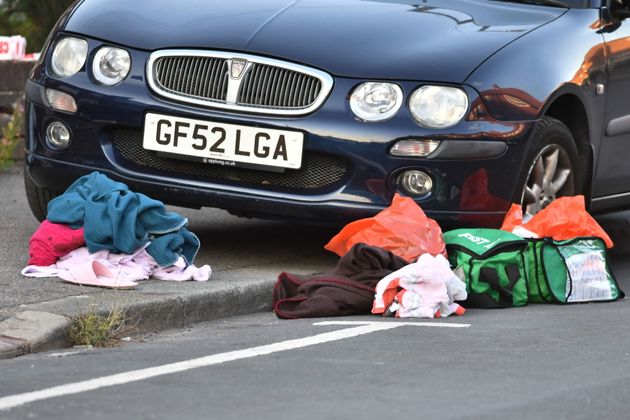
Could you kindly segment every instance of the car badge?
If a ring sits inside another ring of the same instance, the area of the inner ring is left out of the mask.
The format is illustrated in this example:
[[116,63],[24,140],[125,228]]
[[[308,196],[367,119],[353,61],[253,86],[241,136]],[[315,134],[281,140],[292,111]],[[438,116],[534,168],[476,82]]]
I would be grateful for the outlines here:
[[230,70],[230,74],[232,79],[239,79],[243,73],[243,72],[247,65],[247,61],[246,60],[238,59],[232,59],[231,61]]

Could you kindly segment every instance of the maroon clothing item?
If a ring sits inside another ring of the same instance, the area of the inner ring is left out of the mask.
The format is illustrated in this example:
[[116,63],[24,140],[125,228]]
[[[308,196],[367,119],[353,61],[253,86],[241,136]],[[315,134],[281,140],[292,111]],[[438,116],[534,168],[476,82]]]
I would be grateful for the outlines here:
[[405,260],[384,249],[360,243],[354,245],[339,261],[336,267],[332,272],[307,276],[303,276],[286,273],[281,273],[275,285],[273,295],[273,308],[278,318],[294,319],[299,318],[340,316],[362,314],[370,314],[375,292],[375,287],[382,278],[406,265]]

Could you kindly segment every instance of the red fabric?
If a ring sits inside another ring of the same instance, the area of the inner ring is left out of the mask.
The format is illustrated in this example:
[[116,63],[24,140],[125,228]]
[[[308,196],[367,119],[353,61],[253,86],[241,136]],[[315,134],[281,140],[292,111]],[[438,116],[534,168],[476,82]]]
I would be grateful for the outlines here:
[[383,294],[384,307],[376,307],[377,302],[378,301],[374,300],[373,305],[371,312],[374,314],[383,314],[389,308],[396,298],[398,293],[401,289],[400,284],[400,279],[396,278],[387,284],[386,290]]
[[56,263],[59,257],[63,256],[85,244],[83,233],[84,228],[74,229],[65,225],[52,223],[45,220],[31,237],[29,245],[29,265],[46,266]]

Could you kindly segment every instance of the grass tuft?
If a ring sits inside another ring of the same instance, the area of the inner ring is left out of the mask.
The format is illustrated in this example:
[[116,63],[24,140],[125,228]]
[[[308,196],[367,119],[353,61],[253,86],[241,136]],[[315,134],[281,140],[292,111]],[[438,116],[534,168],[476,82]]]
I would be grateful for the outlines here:
[[117,309],[111,310],[105,315],[99,315],[93,309],[88,312],[75,317],[72,324],[67,331],[66,335],[69,341],[74,345],[80,345],[84,346],[91,345],[95,347],[103,347],[110,346],[118,342],[127,327],[128,320],[124,311]]

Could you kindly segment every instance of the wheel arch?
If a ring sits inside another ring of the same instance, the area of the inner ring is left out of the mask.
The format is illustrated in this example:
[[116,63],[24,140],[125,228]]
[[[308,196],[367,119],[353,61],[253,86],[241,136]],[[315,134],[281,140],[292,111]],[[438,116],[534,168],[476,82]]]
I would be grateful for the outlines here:
[[591,188],[594,164],[593,160],[594,156],[591,138],[591,121],[585,104],[579,95],[572,93],[563,92],[553,97],[544,110],[541,116],[550,116],[562,122],[570,131],[576,144],[580,159],[580,163],[584,172],[582,181],[583,185],[584,194],[588,207],[590,203]]

